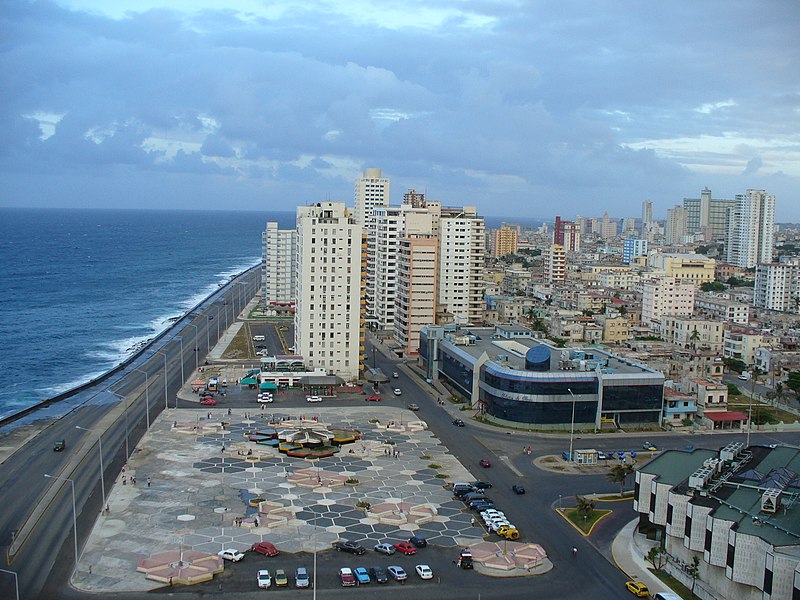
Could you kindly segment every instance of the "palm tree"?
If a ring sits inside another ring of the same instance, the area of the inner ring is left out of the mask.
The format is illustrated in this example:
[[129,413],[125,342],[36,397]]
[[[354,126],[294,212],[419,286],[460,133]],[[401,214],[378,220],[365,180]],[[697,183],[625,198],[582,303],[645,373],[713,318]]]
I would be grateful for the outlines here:
[[595,506],[595,501],[587,498],[576,495],[576,509],[577,513],[587,519],[591,516],[594,510]]
[[634,473],[634,469],[633,465],[626,463],[622,464],[618,464],[612,467],[607,474],[607,478],[613,483],[620,483],[620,496],[624,495],[624,488],[627,478]]
[[697,342],[700,338],[700,336],[698,332],[696,327],[695,326],[692,333],[689,337],[691,344],[693,350],[696,350],[696,346]]

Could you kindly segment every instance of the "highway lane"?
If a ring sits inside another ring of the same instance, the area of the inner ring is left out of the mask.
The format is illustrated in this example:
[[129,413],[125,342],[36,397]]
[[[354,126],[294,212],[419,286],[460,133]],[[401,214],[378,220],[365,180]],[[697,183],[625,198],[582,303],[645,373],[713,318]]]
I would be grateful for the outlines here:
[[[25,597],[37,597],[44,586],[53,594],[62,587],[74,564],[71,484],[45,478],[44,474],[69,477],[75,481],[76,503],[80,549],[102,508],[99,459],[98,435],[102,434],[104,472],[107,493],[126,459],[126,439],[131,453],[146,429],[147,394],[149,398],[151,423],[164,408],[164,357],[158,350],[167,354],[167,398],[175,396],[184,376],[188,378],[216,341],[219,329],[208,316],[218,316],[220,302],[243,307],[257,290],[257,285],[250,283],[246,295],[243,286],[238,290],[221,289],[216,298],[206,303],[180,331],[182,343],[192,349],[181,357],[179,344],[168,336],[133,362],[110,386],[111,390],[126,398],[127,410],[123,409],[123,401],[107,391],[80,392],[86,399],[83,404],[50,423],[23,447],[0,465],[0,501],[4,509],[0,514],[0,539],[4,549],[1,566],[18,574],[21,594]],[[54,484],[58,493],[35,522],[27,520]],[[26,522],[34,524],[26,540],[18,536],[13,552],[9,553],[12,531],[21,530]],[[0,597],[13,597],[13,577],[0,577]],[[53,452],[53,443],[58,439],[65,439],[68,445],[63,452]],[[260,276],[257,269],[246,277],[247,281],[256,282]],[[77,430],[76,425],[92,431]]]

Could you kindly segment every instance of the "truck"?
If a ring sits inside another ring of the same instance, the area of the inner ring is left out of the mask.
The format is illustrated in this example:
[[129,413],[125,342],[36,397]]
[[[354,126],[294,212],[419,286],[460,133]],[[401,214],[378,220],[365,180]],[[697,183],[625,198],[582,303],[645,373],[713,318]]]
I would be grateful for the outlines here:
[[457,564],[457,566],[463,569],[474,569],[472,553],[468,550],[462,550],[459,554]]

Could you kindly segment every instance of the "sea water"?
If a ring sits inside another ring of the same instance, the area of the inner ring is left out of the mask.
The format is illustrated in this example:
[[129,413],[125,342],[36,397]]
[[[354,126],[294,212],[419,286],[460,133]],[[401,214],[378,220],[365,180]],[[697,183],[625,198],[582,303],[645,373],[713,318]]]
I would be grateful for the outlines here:
[[46,209],[1,208],[0,213],[0,258],[3,286],[0,301],[0,417],[7,416],[78,385],[114,367],[234,275],[261,262],[261,234],[267,221],[277,221],[282,229],[295,227],[295,212],[269,212]]

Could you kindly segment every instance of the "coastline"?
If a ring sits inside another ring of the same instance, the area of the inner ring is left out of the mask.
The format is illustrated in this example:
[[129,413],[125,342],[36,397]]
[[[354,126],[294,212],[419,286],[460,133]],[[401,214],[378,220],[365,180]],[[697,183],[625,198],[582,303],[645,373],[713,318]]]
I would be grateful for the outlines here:
[[175,329],[179,327],[188,316],[219,293],[227,289],[230,284],[238,278],[260,267],[260,262],[229,276],[226,283],[220,283],[193,305],[188,307],[181,315],[170,317],[163,321],[167,324],[164,329],[152,336],[135,343],[131,348],[136,348],[115,366],[68,389],[55,395],[11,413],[0,416],[0,428],[10,425],[42,409],[70,398],[89,388],[110,378],[117,373],[122,371],[139,358]]

